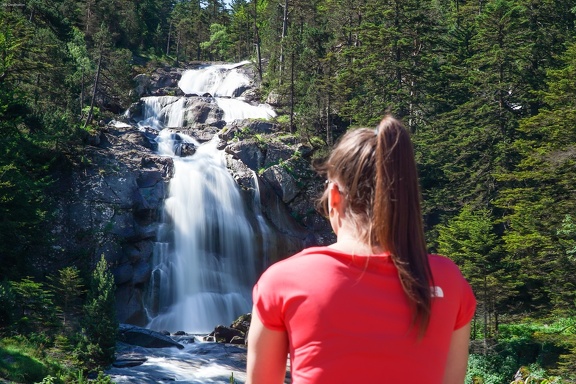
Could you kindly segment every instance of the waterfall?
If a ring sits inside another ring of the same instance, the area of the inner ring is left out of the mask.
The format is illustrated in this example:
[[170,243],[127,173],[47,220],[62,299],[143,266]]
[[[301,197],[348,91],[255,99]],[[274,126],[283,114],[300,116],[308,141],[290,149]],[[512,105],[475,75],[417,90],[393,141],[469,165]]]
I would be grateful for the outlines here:
[[254,106],[246,103],[241,100],[222,98],[215,98],[218,105],[224,112],[224,120],[228,123],[238,119],[255,118],[267,119],[276,116],[274,110],[268,106],[262,105]]
[[143,105],[143,119],[137,123],[140,128],[146,127],[150,127],[156,130],[161,130],[165,127],[181,127],[183,122],[184,112],[184,107],[186,102],[185,98],[173,96],[161,96],[157,97],[146,97],[142,99]]
[[262,213],[261,208],[260,190],[258,178],[256,172],[252,171],[252,184],[255,191],[253,204],[254,208],[254,211],[258,225],[259,232],[261,236],[261,242],[262,246],[261,250],[262,258],[262,270],[266,269],[270,264],[269,252],[275,244],[274,244],[272,235],[271,231],[266,222]]
[[185,71],[178,83],[181,90],[187,95],[197,95],[188,97],[166,96],[155,96],[142,98],[143,106],[143,119],[137,124],[141,128],[150,127],[156,130],[160,130],[164,127],[181,127],[184,121],[184,117],[187,108],[193,108],[195,100],[201,97],[206,102],[212,104],[223,111],[223,119],[226,123],[249,118],[267,119],[277,116],[273,108],[266,104],[253,105],[245,101],[241,94],[252,86],[249,78],[239,70],[239,66],[245,65],[247,62],[237,64],[223,65],[213,65]]
[[[241,314],[250,311],[251,303],[250,299],[251,287],[255,280],[254,247],[255,236],[244,211],[241,197],[234,180],[227,170],[223,152],[216,149],[217,141],[213,140],[199,147],[193,156],[185,158],[174,157],[175,174],[169,186],[170,193],[165,203],[166,225],[159,241],[154,278],[162,280],[157,284],[157,305],[161,313],[154,317],[148,326],[153,329],[184,330],[188,332],[203,333],[209,332],[218,324],[228,324]],[[174,138],[170,135],[161,135],[159,148],[167,147]]]
[[181,90],[187,94],[195,94],[202,95],[207,93],[215,97],[238,97],[241,91],[250,85],[250,79],[239,71],[238,72],[237,68],[250,62],[246,61],[235,64],[229,64],[205,66],[198,69],[188,70],[184,72],[178,84]]
[[[142,123],[160,130],[157,140],[159,153],[174,158],[174,174],[169,186],[169,195],[165,202],[164,215],[154,253],[154,266],[149,287],[148,307],[149,319],[148,327],[157,330],[183,330],[190,333],[209,333],[218,324],[228,325],[240,315],[251,311],[251,290],[256,278],[255,255],[260,245],[247,217],[239,189],[227,168],[224,152],[217,148],[218,136],[208,142],[201,144],[188,135],[163,128],[174,124],[182,113],[183,103],[177,98],[150,98],[144,99],[145,111]],[[204,87],[196,90],[202,93],[217,83],[214,71],[196,71],[197,78],[185,72],[182,79]],[[197,150],[191,157],[178,157],[183,146],[193,146]],[[264,220],[258,216],[256,230],[267,238]],[[225,89],[234,88],[230,80]]]

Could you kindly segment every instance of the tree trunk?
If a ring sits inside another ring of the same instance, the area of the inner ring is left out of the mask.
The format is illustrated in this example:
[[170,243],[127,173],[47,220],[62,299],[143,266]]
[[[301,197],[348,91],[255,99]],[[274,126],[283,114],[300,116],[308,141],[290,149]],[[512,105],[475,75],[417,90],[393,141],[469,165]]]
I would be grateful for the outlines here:
[[331,99],[330,90],[328,90],[327,95],[326,116],[326,142],[328,146],[332,146],[333,137],[331,121],[330,119]]
[[284,64],[284,48],[285,38],[287,34],[288,14],[288,0],[285,0],[283,7],[283,20],[281,40],[280,50],[279,65],[279,84],[282,84],[282,79]]
[[259,33],[257,25],[257,0],[254,0],[254,23],[255,43],[256,47],[258,72],[260,81],[262,81],[262,64],[261,59],[260,42]]
[[102,49],[101,47],[98,63],[97,71],[94,84],[93,90],[90,107],[89,112],[84,125],[84,129],[87,129],[86,128],[91,121],[93,116],[93,110],[95,102],[95,97],[96,97],[99,80],[100,77],[102,60],[103,54]]
[[487,295],[488,297],[487,288],[487,277],[485,271],[484,274],[484,324],[483,329],[484,327],[483,333],[484,331],[483,348],[483,354],[486,355],[488,354],[488,346],[487,342],[488,336],[488,314]]
[[290,133],[294,133],[295,129],[294,128],[294,52],[292,52],[291,55],[291,77],[290,90],[291,94],[290,109]]
[[180,34],[179,32],[177,36],[176,49],[176,63],[178,63],[179,59],[179,55],[180,39]]
[[80,116],[82,116],[83,111],[84,93],[85,86],[84,75],[84,70],[82,67],[81,73],[82,71],[81,80],[81,90],[79,103],[80,105]]
[[167,41],[166,53],[167,57],[169,55],[170,45],[171,34],[172,22],[170,22],[169,27],[169,29]]

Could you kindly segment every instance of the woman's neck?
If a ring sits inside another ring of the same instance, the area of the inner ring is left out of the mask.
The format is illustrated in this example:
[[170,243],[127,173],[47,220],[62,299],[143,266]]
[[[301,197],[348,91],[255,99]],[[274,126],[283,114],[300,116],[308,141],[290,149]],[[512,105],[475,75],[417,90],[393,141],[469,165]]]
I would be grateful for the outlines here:
[[372,246],[365,242],[361,241],[357,235],[346,232],[339,232],[337,236],[337,241],[331,245],[329,247],[337,250],[343,252],[351,254],[360,255],[365,255],[380,254],[385,251],[379,246]]

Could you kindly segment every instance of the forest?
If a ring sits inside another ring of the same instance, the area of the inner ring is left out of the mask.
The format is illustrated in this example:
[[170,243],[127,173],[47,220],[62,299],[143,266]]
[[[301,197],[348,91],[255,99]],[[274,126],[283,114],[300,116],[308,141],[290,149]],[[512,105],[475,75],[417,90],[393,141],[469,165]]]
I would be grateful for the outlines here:
[[[27,0],[0,3],[0,306],[0,356],[48,344],[54,353],[83,348],[59,375],[46,366],[32,379],[20,372],[22,382],[35,382],[50,374],[54,382],[85,382],[83,367],[100,367],[110,361],[110,340],[98,340],[99,331],[84,318],[82,338],[67,314],[90,313],[109,304],[109,277],[101,264],[93,271],[66,269],[49,279],[35,279],[35,268],[51,255],[50,231],[43,226],[53,213],[48,189],[57,181],[57,172],[82,160],[83,138],[102,121],[121,113],[134,101],[133,78],[159,66],[200,61],[253,61],[262,84],[262,100],[271,95],[281,100],[278,120],[291,133],[327,149],[345,130],[360,126],[374,126],[387,111],[402,119],[412,134],[417,153],[430,251],[448,255],[458,264],[475,291],[479,306],[473,323],[472,348],[467,383],[510,383],[516,375],[531,383],[576,383],[576,77],[576,0],[232,0],[226,3],[221,0]],[[56,317],[26,318],[32,309],[52,307]],[[0,358],[0,378],[12,375]],[[61,292],[75,292],[83,303]],[[33,357],[47,362],[47,355]]]

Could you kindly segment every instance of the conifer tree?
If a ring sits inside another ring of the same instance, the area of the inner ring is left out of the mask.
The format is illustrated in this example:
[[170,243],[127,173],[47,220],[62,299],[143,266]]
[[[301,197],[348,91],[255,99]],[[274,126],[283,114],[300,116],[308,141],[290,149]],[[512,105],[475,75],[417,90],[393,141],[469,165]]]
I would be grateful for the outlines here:
[[87,299],[84,305],[84,318],[82,323],[84,339],[79,346],[79,353],[86,364],[94,366],[105,366],[109,364],[113,361],[114,357],[118,327],[118,321],[116,316],[115,295],[115,282],[103,255],[93,271]]
[[506,304],[516,295],[514,272],[509,262],[506,262],[500,240],[494,230],[493,220],[488,210],[484,209],[476,210],[465,206],[462,211],[445,225],[439,225],[438,251],[454,260],[470,283],[478,301],[478,313],[481,314],[482,332],[485,340],[496,336],[498,327],[499,314],[510,312]]
[[54,293],[54,301],[61,317],[64,328],[73,329],[73,324],[80,313],[81,296],[85,293],[84,285],[79,270],[75,267],[66,267],[58,271],[58,275],[49,277],[51,288]]
[[11,282],[11,287],[16,299],[17,315],[16,321],[17,323],[17,330],[25,334],[32,332],[42,332],[51,333],[55,327],[56,323],[55,312],[53,302],[53,294],[41,283],[34,281],[30,276],[17,281]]
[[518,129],[521,134],[515,142],[513,148],[521,158],[514,170],[499,175],[500,179],[508,184],[500,192],[497,204],[506,210],[505,222],[508,230],[503,236],[508,253],[524,265],[527,276],[524,289],[533,304],[540,305],[540,309],[554,309],[560,313],[574,313],[574,294],[576,265],[561,240],[566,239],[562,231],[568,229],[566,218],[576,211],[576,197],[573,184],[575,178],[574,159],[576,136],[576,114],[573,103],[576,97],[576,89],[573,80],[576,75],[576,46],[571,43],[563,56],[564,68],[549,71],[548,91],[543,93],[544,105],[536,116],[523,120]]

